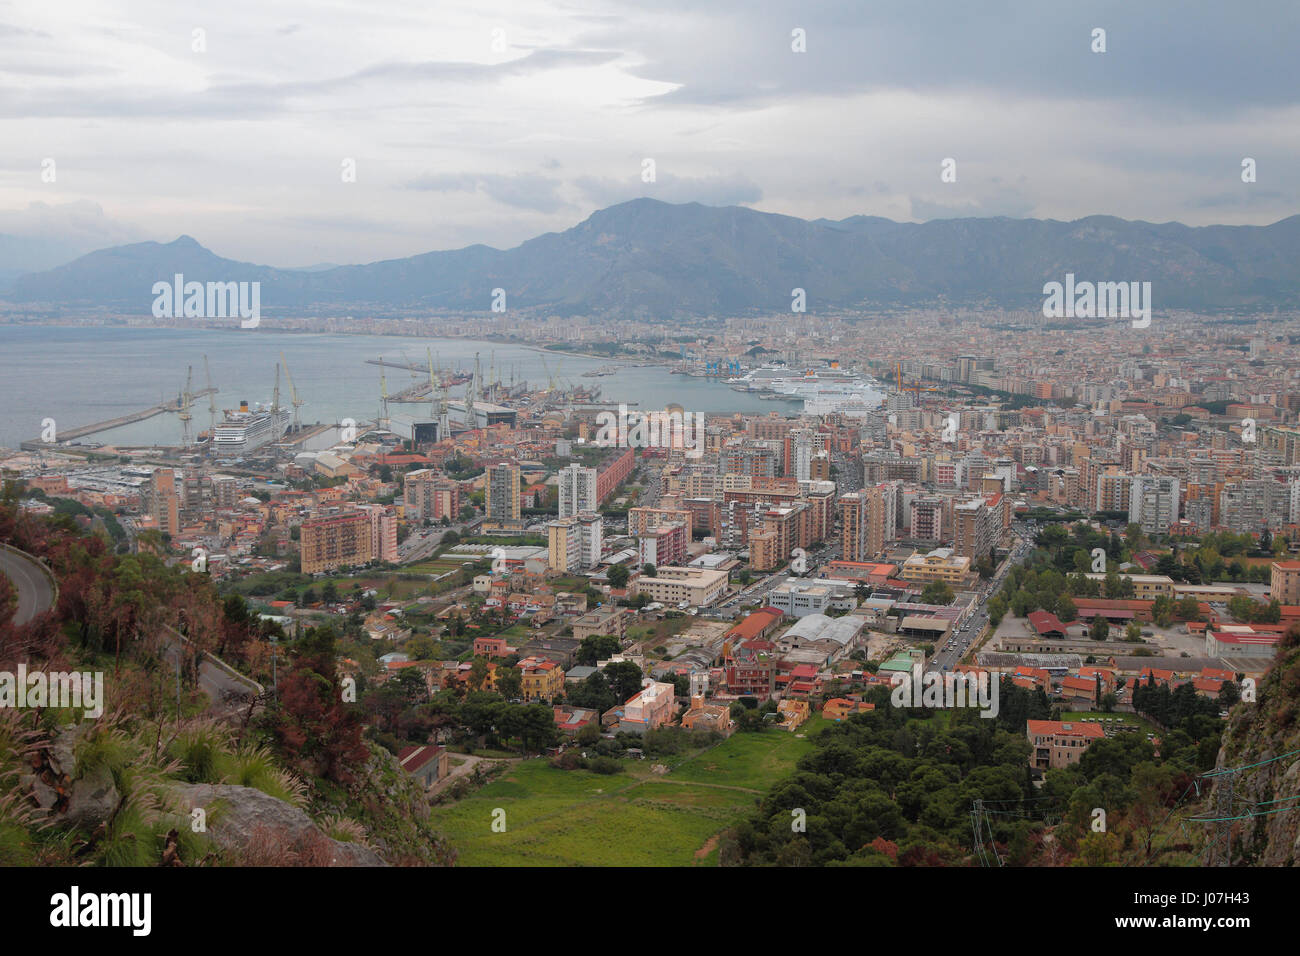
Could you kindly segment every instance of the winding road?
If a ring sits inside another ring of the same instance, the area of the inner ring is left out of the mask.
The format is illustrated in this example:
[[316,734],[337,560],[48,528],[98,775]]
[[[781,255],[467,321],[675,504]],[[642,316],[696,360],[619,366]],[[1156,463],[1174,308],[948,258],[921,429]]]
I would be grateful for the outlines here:
[[19,551],[0,548],[0,570],[10,581],[16,590],[18,599],[13,621],[15,626],[23,625],[50,608],[54,599],[54,589],[48,572],[33,558]]

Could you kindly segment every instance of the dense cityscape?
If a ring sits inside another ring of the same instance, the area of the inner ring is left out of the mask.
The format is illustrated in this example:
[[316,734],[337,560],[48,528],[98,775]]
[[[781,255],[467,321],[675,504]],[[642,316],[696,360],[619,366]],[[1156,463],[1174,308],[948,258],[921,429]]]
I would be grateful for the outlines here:
[[[882,901],[933,893],[952,870],[970,908],[1027,916],[1013,894],[1044,868],[1078,901],[1084,929],[1253,930],[1283,912],[1273,877],[1300,860],[1300,244],[1288,47],[1300,14],[1279,6],[1277,29],[1168,5],[1164,34],[1131,9],[953,14],[927,26],[906,10],[827,7],[804,25],[776,3],[646,12],[609,0],[493,11],[290,3],[282,15],[243,9],[207,26],[159,9],[142,33],[121,0],[81,24],[35,11],[0,29],[25,90],[0,120],[34,154],[0,166],[0,336],[6,399],[0,422],[0,864],[34,874],[14,906],[43,927],[192,938],[200,894],[299,943],[315,935],[289,923],[341,888],[394,912],[409,894],[408,868],[458,871],[471,898],[499,900],[501,870],[536,867],[723,869],[736,888],[783,868],[907,870]],[[1071,144],[1081,114],[1106,137]],[[294,867],[291,884],[250,874]]]

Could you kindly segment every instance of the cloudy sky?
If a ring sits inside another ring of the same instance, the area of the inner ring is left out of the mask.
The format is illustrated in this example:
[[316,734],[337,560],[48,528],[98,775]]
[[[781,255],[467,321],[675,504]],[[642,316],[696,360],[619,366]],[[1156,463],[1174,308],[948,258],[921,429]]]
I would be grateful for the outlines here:
[[[415,3],[410,0],[239,0],[180,4],[170,0],[63,0],[48,4],[0,0],[0,261],[0,269],[125,242],[191,235],[222,256],[280,266],[364,262],[481,242],[501,248],[579,222],[597,208],[640,196],[735,205],[810,218],[869,214],[904,220],[990,215],[1066,219],[1101,213],[1142,220],[1264,225],[1300,211],[1300,5],[1291,0],[1207,3],[1194,0],[833,0],[783,3],[770,0],[535,0]],[[1257,161],[1257,183],[1242,183],[1242,158]],[[956,159],[957,182],[940,182],[941,162]],[[1106,53],[1092,52],[1094,28],[1105,29]],[[794,30],[805,31],[806,53],[791,50]],[[644,160],[654,160],[655,182],[642,182]]]

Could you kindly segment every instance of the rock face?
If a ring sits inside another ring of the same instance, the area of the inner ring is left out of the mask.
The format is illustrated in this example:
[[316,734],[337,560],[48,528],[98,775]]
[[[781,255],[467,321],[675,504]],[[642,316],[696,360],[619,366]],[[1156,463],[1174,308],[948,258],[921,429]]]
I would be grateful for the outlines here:
[[[1244,702],[1234,706],[1216,764],[1221,769],[1238,768],[1234,774],[1217,775],[1203,808],[1213,817],[1232,817],[1221,824],[1210,824],[1218,837],[1205,856],[1207,866],[1295,866],[1300,864],[1300,806],[1295,805],[1293,796],[1300,793],[1300,630],[1291,629],[1283,638],[1277,657],[1259,687],[1258,702]],[[1221,826],[1232,827],[1231,856]]]
[[255,789],[236,785],[178,784],[174,789],[186,811],[201,808],[206,812],[206,833],[217,846],[238,856],[247,864],[330,866],[387,866],[375,851],[362,845],[334,840],[322,832],[304,811]]
[[79,779],[74,779],[76,769],[74,751],[77,740],[87,725],[79,724],[62,730],[43,748],[37,751],[37,762],[33,773],[20,777],[20,785],[29,791],[38,807],[50,813],[55,820],[91,830],[110,818],[122,797],[107,766],[96,768]]

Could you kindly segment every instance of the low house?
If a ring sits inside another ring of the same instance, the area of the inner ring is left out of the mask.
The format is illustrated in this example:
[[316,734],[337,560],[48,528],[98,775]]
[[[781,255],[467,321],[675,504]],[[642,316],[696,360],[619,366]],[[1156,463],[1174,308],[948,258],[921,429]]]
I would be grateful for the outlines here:
[[[1084,677],[1072,675],[1066,675],[1061,680],[1060,694],[1067,702],[1095,704],[1098,693],[1098,680],[1097,676],[1089,677]],[[1105,693],[1104,685],[1101,692]]]
[[786,699],[778,702],[778,713],[781,719],[777,726],[791,732],[804,723],[811,716],[811,706],[807,700],[792,700]]
[[823,703],[822,715],[827,719],[839,722],[855,713],[869,712],[875,709],[875,705],[871,703],[850,700],[846,698],[830,698]]
[[567,736],[573,736],[583,727],[593,723],[599,730],[599,712],[593,709],[578,707],[568,704],[553,706],[554,720],[557,729]]
[[712,731],[725,736],[730,735],[733,725],[728,706],[706,704],[703,695],[692,696],[690,708],[682,715],[681,725],[688,730],[702,729]]
[[437,745],[428,744],[416,746],[408,746],[399,752],[398,759],[401,767],[422,784],[426,789],[447,776],[450,771],[450,758],[445,748]]
[[1036,611],[1029,614],[1028,620],[1031,627],[1040,637],[1048,637],[1059,638],[1067,635],[1067,626],[1058,619],[1055,615],[1045,611]]

